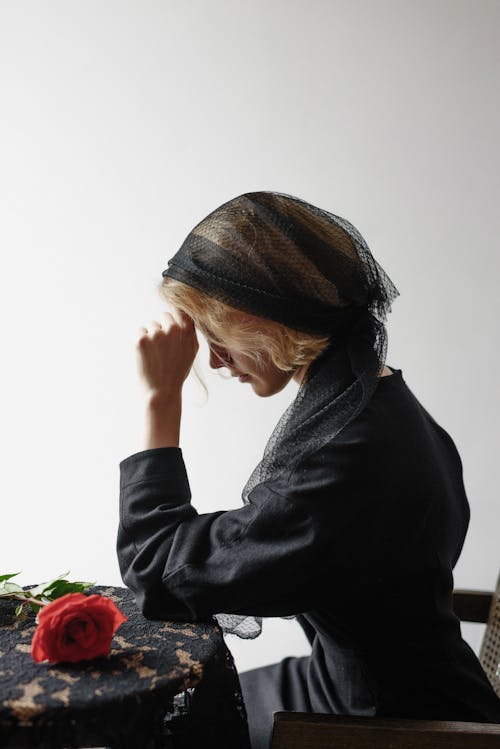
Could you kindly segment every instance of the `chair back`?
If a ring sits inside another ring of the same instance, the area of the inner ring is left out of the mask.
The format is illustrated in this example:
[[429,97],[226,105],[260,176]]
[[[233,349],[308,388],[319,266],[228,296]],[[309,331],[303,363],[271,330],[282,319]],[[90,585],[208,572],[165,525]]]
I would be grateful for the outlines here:
[[[271,749],[324,749],[331,747],[337,749],[387,749],[392,746],[404,749],[480,749],[497,749],[500,745],[500,724],[461,722],[368,718],[352,716],[326,715],[307,713],[275,712]],[[487,623],[479,655],[480,662],[496,693],[500,698],[500,574],[495,592],[456,590],[453,595],[453,604],[455,612],[462,621]]]
[[487,624],[480,651],[479,658],[483,668],[497,695],[500,697],[500,575],[499,575],[496,588],[492,598]]

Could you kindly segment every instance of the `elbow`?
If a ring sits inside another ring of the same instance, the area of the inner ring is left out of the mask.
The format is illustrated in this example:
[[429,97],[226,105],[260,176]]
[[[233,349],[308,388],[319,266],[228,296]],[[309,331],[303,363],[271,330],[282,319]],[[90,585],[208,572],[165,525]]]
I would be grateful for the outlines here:
[[134,568],[134,562],[128,565],[123,563],[120,559],[120,571],[123,582],[128,589],[133,593],[136,604],[144,617],[151,620],[157,620],[166,618],[165,596],[158,581],[154,577]]
[[144,617],[149,620],[188,621],[194,621],[191,610],[183,602],[173,595],[159,577],[138,574],[131,565],[122,575],[123,583],[132,591],[137,606]]
[[149,620],[196,621],[200,618],[199,613],[193,610],[188,602],[187,589],[182,586],[172,586],[163,576],[162,556],[151,553],[151,549],[138,550],[136,546],[125,531],[120,527],[117,543],[117,555],[121,577],[125,586],[133,593],[136,604],[144,617]]
[[124,584],[133,594],[137,606],[146,619],[165,619],[165,597],[163,587],[161,583],[161,576],[149,559],[147,563],[143,554],[139,553],[135,544],[120,524],[116,548],[118,563],[121,577]]

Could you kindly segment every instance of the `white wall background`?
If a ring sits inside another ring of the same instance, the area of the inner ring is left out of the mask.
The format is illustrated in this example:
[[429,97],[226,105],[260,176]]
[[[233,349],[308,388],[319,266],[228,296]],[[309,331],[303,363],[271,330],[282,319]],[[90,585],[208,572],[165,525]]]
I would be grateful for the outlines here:
[[[498,418],[500,413],[498,311],[499,252],[500,3],[489,0],[221,0],[106,0],[23,2],[0,1],[0,238],[2,485],[0,572],[23,570],[22,583],[38,582],[69,569],[73,578],[121,585],[115,553],[119,461],[142,448],[142,388],[137,377],[134,346],[139,326],[159,317],[165,308],[156,290],[163,268],[194,224],[223,201],[248,190],[270,189],[292,193],[348,218],[358,227],[401,292],[390,317],[388,364],[402,369],[408,386],[455,440],[461,454],[472,513],[469,533],[455,576],[457,587],[493,587],[500,564],[498,450]],[[258,399],[248,385],[223,380],[208,367],[206,345],[202,342],[199,356],[210,394],[208,404],[194,376],[185,385],[181,441],[196,508],[202,512],[239,506],[241,488],[260,457],[268,435],[298,387],[293,383],[272,399]],[[250,642],[228,640],[240,669],[308,651],[296,622],[267,619],[261,639]],[[477,650],[480,632],[470,626],[466,635]]]

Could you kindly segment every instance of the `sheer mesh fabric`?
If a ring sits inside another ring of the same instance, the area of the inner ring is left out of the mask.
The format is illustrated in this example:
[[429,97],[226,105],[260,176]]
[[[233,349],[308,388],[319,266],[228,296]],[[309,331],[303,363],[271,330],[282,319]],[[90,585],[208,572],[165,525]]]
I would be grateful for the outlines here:
[[[195,287],[237,309],[278,322],[298,331],[330,335],[330,345],[310,364],[294,399],[279,420],[268,441],[261,460],[253,471],[242,491],[243,502],[249,502],[255,486],[287,476],[311,454],[332,440],[369,402],[385,364],[387,345],[386,318],[399,292],[372,254],[358,230],[346,220],[296,197],[282,193],[261,191],[245,193],[219,206],[194,227],[162,273]],[[222,630],[247,638],[257,637],[261,630],[261,619],[248,612],[248,616],[225,613],[217,614]]]

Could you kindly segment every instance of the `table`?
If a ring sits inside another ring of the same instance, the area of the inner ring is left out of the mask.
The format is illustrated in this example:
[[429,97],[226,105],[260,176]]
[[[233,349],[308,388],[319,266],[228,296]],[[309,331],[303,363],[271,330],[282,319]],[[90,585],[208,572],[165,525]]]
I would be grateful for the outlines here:
[[23,620],[16,619],[14,613],[16,602],[11,599],[0,599],[0,746],[4,749],[19,747],[36,747],[40,749],[62,749],[66,747],[111,747],[115,749],[187,749],[191,747],[216,747],[220,749],[249,749],[246,715],[234,662],[215,619],[206,622],[186,623],[146,620],[136,605],[132,593],[126,588],[95,586],[87,590],[87,594],[96,593],[110,597],[129,619],[116,631],[109,656],[68,664],[35,664],[30,653],[31,640],[35,629],[35,614],[31,613]]

